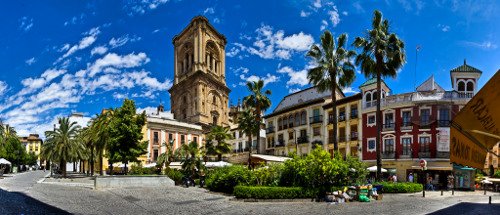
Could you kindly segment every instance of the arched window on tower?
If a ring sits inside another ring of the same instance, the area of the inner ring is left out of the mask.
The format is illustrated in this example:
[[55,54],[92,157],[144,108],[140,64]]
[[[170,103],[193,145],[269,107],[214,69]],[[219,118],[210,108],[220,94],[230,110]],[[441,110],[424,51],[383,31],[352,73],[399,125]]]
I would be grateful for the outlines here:
[[468,82],[467,85],[466,90],[469,92],[473,92],[474,90],[474,83],[472,82]]
[[466,91],[465,90],[465,82],[461,81],[458,82],[458,88],[456,89],[460,92]]

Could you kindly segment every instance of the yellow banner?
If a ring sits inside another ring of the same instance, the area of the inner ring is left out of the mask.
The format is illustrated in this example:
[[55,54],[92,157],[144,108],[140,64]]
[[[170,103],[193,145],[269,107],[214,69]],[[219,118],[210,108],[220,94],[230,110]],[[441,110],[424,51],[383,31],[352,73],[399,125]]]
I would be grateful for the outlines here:
[[477,145],[471,140],[455,128],[451,127],[450,130],[451,137],[450,142],[450,162],[472,167],[480,169],[483,169],[486,156],[486,150]]
[[[486,149],[491,150],[496,143],[500,141],[493,136],[500,136],[500,69],[467,104],[462,109],[453,120],[453,124],[458,125],[462,131],[466,132],[476,139],[476,143],[471,140],[455,128],[451,128],[450,137],[450,161],[459,164],[483,169],[486,156]],[[483,133],[493,134],[489,136]],[[478,144],[484,146],[484,148],[477,145]],[[456,145],[453,148],[454,140]],[[480,158],[474,156],[481,156],[481,160]]]

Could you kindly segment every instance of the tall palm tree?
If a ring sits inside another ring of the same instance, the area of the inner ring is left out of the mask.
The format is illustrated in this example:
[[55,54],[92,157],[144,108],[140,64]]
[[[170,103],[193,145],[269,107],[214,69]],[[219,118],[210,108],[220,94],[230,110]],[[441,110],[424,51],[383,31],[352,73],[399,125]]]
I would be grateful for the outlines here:
[[189,174],[192,178],[196,173],[197,168],[198,170],[202,168],[202,162],[200,158],[201,156],[201,151],[199,146],[197,142],[193,141],[187,144],[183,144],[178,150],[180,155],[184,157],[181,160],[182,168],[186,174]]
[[99,158],[99,174],[103,176],[103,168],[104,170],[103,163],[104,151],[109,143],[111,139],[109,132],[109,125],[111,121],[114,111],[113,109],[109,109],[104,111],[100,114],[96,116],[90,127],[91,129],[90,135],[92,136],[92,140],[94,141],[97,154]]
[[259,81],[247,82],[247,87],[251,94],[243,98],[243,102],[244,106],[253,108],[255,117],[255,120],[258,125],[258,130],[254,133],[257,139],[257,143],[256,147],[258,152],[260,145],[260,130],[263,124],[262,121],[262,115],[271,105],[271,100],[267,97],[271,95],[271,91],[267,90],[263,91],[264,83],[262,79],[257,80]]
[[206,147],[207,154],[212,155],[217,155],[218,159],[218,161],[222,161],[222,155],[230,152],[231,148],[228,142],[226,141],[232,138],[231,134],[229,132],[229,128],[227,128],[220,126],[214,125],[211,129],[211,131],[207,134]]
[[85,146],[88,151],[88,155],[87,160],[89,165],[88,166],[90,170],[90,175],[94,176],[94,166],[96,154],[96,149],[95,151],[96,146],[91,131],[92,133],[91,127],[84,127],[80,132],[79,138]]
[[313,58],[316,66],[310,69],[309,70],[307,76],[310,83],[317,87],[319,92],[331,91],[333,122],[333,138],[334,152],[338,151],[337,130],[337,101],[336,92],[339,87],[348,87],[353,81],[355,77],[355,68],[351,60],[356,55],[355,51],[346,49],[347,35],[342,33],[337,39],[337,44],[329,30],[326,30],[321,37],[321,47],[315,44],[314,44],[306,55]]
[[252,146],[251,148],[252,142],[252,135],[256,133],[259,129],[258,125],[255,121],[255,116],[254,111],[252,108],[248,108],[241,112],[238,118],[238,130],[245,133],[246,134],[248,138],[248,142],[250,145],[249,151],[248,166],[250,169],[251,165],[251,160]]
[[54,129],[54,131],[46,131],[46,141],[42,150],[43,157],[48,158],[51,160],[59,161],[63,173],[63,177],[66,177],[66,162],[74,160],[80,156],[85,149],[84,145],[79,141],[77,139],[78,132],[80,128],[75,122],[70,122],[68,117],[58,118],[59,128]]
[[376,179],[380,181],[382,163],[381,158],[381,138],[380,134],[382,129],[382,118],[380,109],[381,89],[381,80],[382,76],[396,77],[398,70],[405,64],[406,59],[403,41],[399,39],[397,35],[389,31],[389,21],[386,19],[384,20],[380,11],[375,10],[372,22],[372,28],[374,29],[367,30],[365,37],[357,37],[353,43],[357,48],[362,48],[362,53],[356,57],[356,64],[360,66],[363,74],[367,77],[376,77],[377,81],[377,104],[376,111],[377,133],[376,141],[377,163],[377,168]]

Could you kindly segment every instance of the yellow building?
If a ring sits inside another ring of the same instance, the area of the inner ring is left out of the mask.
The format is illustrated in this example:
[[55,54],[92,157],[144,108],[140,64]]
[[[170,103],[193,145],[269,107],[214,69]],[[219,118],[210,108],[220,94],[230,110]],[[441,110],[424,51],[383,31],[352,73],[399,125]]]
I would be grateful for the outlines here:
[[[483,171],[489,175],[491,174],[491,170],[493,170],[494,172],[500,170],[499,168],[500,166],[499,158],[493,154],[492,153],[488,153],[486,157],[485,165]],[[499,155],[500,153],[500,143],[497,143],[492,149],[491,151],[496,154]]]
[[[360,93],[337,100],[337,136],[339,152],[344,156],[349,155],[361,158],[361,146],[360,142],[362,127],[360,111],[361,109],[361,100],[362,96]],[[332,103],[323,106],[324,111],[328,113],[328,123],[327,127],[328,133],[328,150],[332,156],[334,151],[333,140],[334,140],[333,133],[333,118]]]
[[[36,153],[34,154],[39,155],[41,151],[41,149],[43,142],[41,138],[40,138],[38,134],[29,134],[29,136],[27,137],[20,137],[20,140],[23,145],[26,149],[26,152],[29,153]],[[40,157],[38,156],[38,164],[40,164]]]

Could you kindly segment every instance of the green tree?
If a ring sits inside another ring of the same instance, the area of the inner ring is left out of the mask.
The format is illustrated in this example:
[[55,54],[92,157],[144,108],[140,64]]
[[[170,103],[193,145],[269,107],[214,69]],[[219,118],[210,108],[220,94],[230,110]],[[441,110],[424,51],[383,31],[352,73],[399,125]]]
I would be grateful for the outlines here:
[[70,122],[68,117],[58,118],[59,127],[52,131],[45,131],[46,140],[42,147],[41,153],[43,157],[49,160],[54,161],[59,161],[60,167],[62,169],[63,177],[66,177],[66,163],[69,161],[73,161],[79,158],[80,155],[86,150],[84,145],[79,141],[77,137],[80,127],[74,122]]
[[381,155],[381,138],[380,134],[382,130],[382,117],[380,108],[381,90],[381,77],[396,77],[398,70],[402,68],[406,61],[404,46],[404,42],[398,38],[398,37],[395,33],[391,33],[389,29],[389,22],[386,18],[384,21],[381,11],[375,10],[372,22],[372,29],[368,30],[365,37],[357,37],[354,42],[354,46],[362,49],[362,53],[357,56],[355,63],[361,67],[361,72],[367,77],[376,77],[377,81],[377,100],[376,114],[377,134],[376,138],[377,168],[376,179],[381,180],[381,168],[382,164]]
[[267,97],[271,95],[271,91],[267,90],[263,91],[264,84],[263,80],[259,79],[258,81],[251,82],[247,82],[247,88],[250,92],[250,95],[244,97],[243,102],[244,106],[248,108],[252,107],[254,111],[255,121],[258,125],[258,130],[254,133],[257,139],[257,143],[256,147],[258,153],[260,145],[260,130],[262,127],[262,115],[271,105],[271,100]]
[[157,161],[157,166],[164,168],[163,167],[169,168],[170,163],[172,162],[174,158],[174,154],[173,145],[175,141],[176,140],[170,140],[168,144],[165,142],[164,141],[163,145],[166,146],[166,152],[165,152],[158,156]]
[[31,153],[27,153],[25,157],[24,156],[24,160],[23,163],[27,165],[32,166],[37,164],[38,156],[35,152],[29,152]]
[[[97,155],[96,146],[95,142],[91,133],[92,132],[91,127],[84,127],[79,133],[79,138],[82,143],[86,147],[87,151],[87,155],[86,159],[89,163],[90,175],[94,175],[94,166],[95,158]],[[80,171],[85,172],[84,168]]]
[[104,151],[108,146],[111,140],[110,131],[109,127],[114,113],[114,109],[110,108],[100,114],[95,117],[90,126],[90,130],[88,134],[93,143],[94,147],[95,147],[96,155],[99,159],[99,174],[103,176],[103,168],[104,170],[103,163]]
[[249,146],[250,144],[249,150],[248,167],[251,168],[251,160],[252,146],[251,148],[252,142],[252,135],[258,132],[259,129],[258,124],[255,120],[255,112],[251,108],[247,108],[242,112],[241,113],[238,118],[238,130],[245,133],[247,135],[248,141]]
[[27,156],[26,149],[18,138],[10,136],[5,138],[4,141],[1,152],[0,157],[4,158],[8,160],[12,163],[13,166],[15,166],[23,164]]
[[207,134],[206,145],[206,150],[208,155],[215,155],[217,156],[219,161],[222,161],[222,155],[230,152],[231,148],[231,147],[227,141],[228,140],[232,138],[231,134],[229,132],[229,128],[221,127],[223,126],[213,125],[209,133]]
[[125,166],[125,172],[127,172],[127,164],[130,162],[139,162],[138,157],[146,153],[147,151],[147,141],[141,141],[143,138],[142,129],[146,122],[146,116],[144,112],[140,114],[136,114],[136,109],[134,101],[125,99],[122,106],[120,108],[116,109],[109,125],[109,134],[111,138],[107,148],[108,157],[111,167],[113,162],[122,162]]
[[345,47],[347,39],[347,34],[341,34],[338,38],[336,43],[331,33],[327,30],[321,35],[321,47],[315,44],[314,44],[306,55],[313,58],[316,66],[310,69],[309,70],[307,76],[310,83],[317,87],[319,92],[331,91],[333,122],[333,138],[334,152],[338,151],[337,128],[337,104],[336,89],[350,86],[355,78],[355,67],[351,62],[351,58],[355,57],[356,53],[351,50],[347,50]]
[[201,151],[199,146],[197,142],[193,141],[189,142],[191,143],[180,145],[182,146],[178,149],[181,151],[179,154],[183,155],[181,163],[185,175],[190,175],[188,176],[193,177],[197,174],[197,170],[199,170],[204,167],[201,158]]

